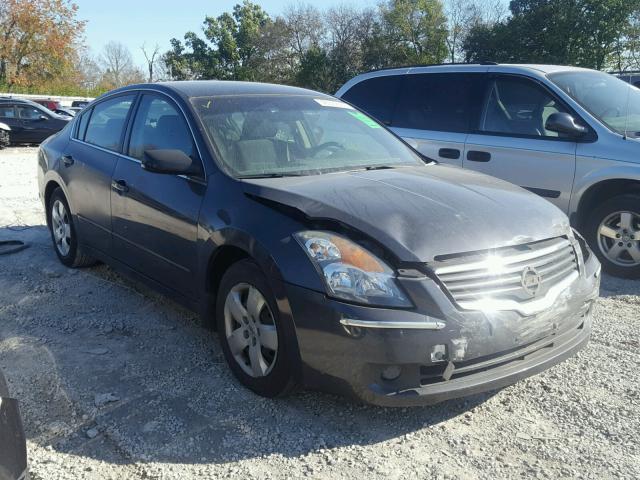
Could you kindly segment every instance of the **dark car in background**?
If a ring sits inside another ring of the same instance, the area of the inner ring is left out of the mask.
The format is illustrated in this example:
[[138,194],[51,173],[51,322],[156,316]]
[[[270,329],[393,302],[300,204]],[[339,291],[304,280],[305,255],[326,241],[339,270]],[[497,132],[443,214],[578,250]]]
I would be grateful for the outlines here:
[[26,440],[17,400],[11,397],[8,388],[6,381],[0,369],[0,480],[26,480],[28,476],[27,469],[27,459]]
[[436,164],[423,157],[372,118],[334,97],[298,88],[255,83],[202,81],[133,85],[106,94],[76,116],[70,127],[43,143],[38,154],[39,187],[56,256],[68,267],[90,266],[97,258],[178,300],[215,325],[227,363],[241,383],[263,396],[283,395],[299,384],[351,395],[379,405],[422,405],[505,386],[560,362],[584,346],[590,337],[592,304],[598,293],[600,265],[583,240],[571,230],[567,216],[548,202],[519,187],[485,175]]
[[12,98],[0,98],[0,122],[9,126],[10,130],[9,134],[10,142],[14,144],[27,143],[39,143],[48,137],[64,128],[73,117],[69,116],[62,116],[55,113],[37,103],[27,100]]
[[86,107],[90,102],[91,101],[83,101],[85,100],[80,101],[76,100],[77,101],[72,101],[71,107],[78,108],[80,108],[81,109]]

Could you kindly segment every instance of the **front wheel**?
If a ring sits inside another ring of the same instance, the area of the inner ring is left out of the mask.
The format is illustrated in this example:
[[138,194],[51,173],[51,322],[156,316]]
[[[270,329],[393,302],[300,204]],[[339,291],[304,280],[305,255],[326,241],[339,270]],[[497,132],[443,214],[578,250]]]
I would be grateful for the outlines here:
[[275,298],[265,277],[258,265],[248,260],[243,260],[231,266],[225,273],[221,281],[216,304],[216,314],[217,330],[225,358],[232,372],[241,383],[259,395],[270,397],[283,395],[291,391],[295,386],[296,357],[297,345],[290,339],[295,338],[294,327],[280,318]]
[[640,196],[632,195],[621,195],[608,200],[595,209],[589,216],[586,226],[585,235],[592,249],[598,257],[605,271],[612,275],[625,278],[635,279],[640,278]]

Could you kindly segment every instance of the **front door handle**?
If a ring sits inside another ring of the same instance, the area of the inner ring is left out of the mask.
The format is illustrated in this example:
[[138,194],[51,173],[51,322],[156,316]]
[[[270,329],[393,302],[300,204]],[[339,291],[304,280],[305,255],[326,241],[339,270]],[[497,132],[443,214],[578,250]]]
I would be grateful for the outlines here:
[[456,149],[448,148],[441,148],[438,153],[440,157],[450,159],[459,159],[460,157],[460,150]]
[[63,163],[65,167],[68,167],[74,164],[74,158],[70,155],[64,155],[62,159]]
[[117,192],[120,193],[125,193],[129,191],[129,188],[125,180],[118,180],[116,181],[112,181],[112,189]]
[[467,156],[467,160],[471,161],[480,162],[489,162],[491,159],[491,154],[488,152],[470,150],[472,151],[468,151]]

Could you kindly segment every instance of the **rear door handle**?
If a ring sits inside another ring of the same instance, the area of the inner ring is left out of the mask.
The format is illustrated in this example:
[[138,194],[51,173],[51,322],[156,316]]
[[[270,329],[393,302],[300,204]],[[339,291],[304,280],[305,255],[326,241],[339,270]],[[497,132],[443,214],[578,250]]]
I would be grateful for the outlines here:
[[441,148],[438,153],[440,157],[450,159],[459,159],[460,157],[460,150],[456,149],[448,148]]
[[477,151],[472,150],[467,152],[467,160],[471,161],[480,162],[489,162],[491,159],[491,155],[489,152]]
[[74,164],[74,158],[70,155],[64,155],[62,159],[65,166],[68,167]]
[[129,191],[129,188],[125,180],[118,180],[116,181],[112,181],[112,189],[117,192],[120,193],[125,193]]

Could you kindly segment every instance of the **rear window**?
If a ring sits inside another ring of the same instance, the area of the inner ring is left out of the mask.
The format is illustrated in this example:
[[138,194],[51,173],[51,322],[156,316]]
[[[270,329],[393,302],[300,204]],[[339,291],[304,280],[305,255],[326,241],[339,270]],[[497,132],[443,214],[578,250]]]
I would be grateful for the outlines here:
[[342,96],[344,100],[360,108],[379,121],[390,125],[397,97],[397,93],[403,77],[395,75],[389,75],[367,79],[355,85]]
[[111,150],[115,151],[119,150],[120,140],[125,127],[127,115],[136,95],[125,95],[104,101],[98,104],[94,107],[88,123],[84,140],[89,143]]

